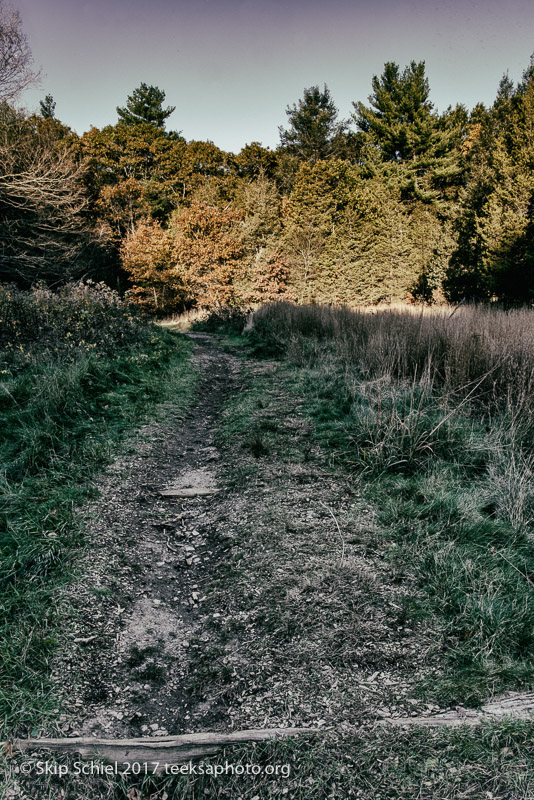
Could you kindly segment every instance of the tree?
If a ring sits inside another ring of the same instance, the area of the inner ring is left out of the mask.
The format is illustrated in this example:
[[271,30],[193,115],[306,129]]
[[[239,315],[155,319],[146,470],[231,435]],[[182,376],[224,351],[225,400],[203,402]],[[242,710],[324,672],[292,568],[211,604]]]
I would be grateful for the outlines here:
[[55,132],[36,124],[36,119],[13,109],[5,102],[0,105],[0,237],[2,244],[0,251],[0,280],[17,282],[26,286],[37,280],[56,282],[81,274],[88,267],[82,256],[90,241],[88,226],[83,216],[86,200],[82,181],[83,167],[76,163],[64,140],[56,138]]
[[148,216],[165,223],[182,194],[181,168],[185,144],[178,136],[169,135],[149,123],[145,122],[132,126],[121,123],[100,130],[95,128],[84,134],[79,141],[79,152],[86,165],[86,181],[91,200],[91,213],[112,232],[115,242],[119,243],[126,234],[132,232],[139,221]]
[[285,131],[281,125],[279,129],[281,146],[300,158],[313,164],[318,160],[328,158],[332,153],[332,145],[333,141],[345,127],[343,123],[337,122],[338,111],[332,99],[328,88],[325,84],[322,92],[317,85],[304,90],[304,97],[299,101],[298,105],[288,106],[286,111],[291,127]]
[[55,118],[55,112],[56,104],[51,94],[47,94],[44,100],[40,100],[40,114],[43,119],[51,119]]
[[0,101],[12,101],[27,87],[37,82],[40,75],[32,70],[33,59],[26,36],[23,32],[21,18],[19,12],[11,8],[0,0]]
[[181,276],[187,291],[189,304],[204,308],[209,308],[230,302],[234,299],[234,281],[241,267],[242,246],[237,225],[241,218],[241,212],[229,208],[221,209],[199,201],[194,201],[189,208],[183,210],[172,218],[171,231],[174,237],[174,257],[177,274]]
[[184,286],[176,270],[172,254],[173,246],[171,234],[162,228],[159,223],[143,220],[125,239],[121,248],[122,266],[129,275],[133,287],[129,293],[132,300],[147,310],[160,314],[183,310],[185,295]]
[[[364,180],[358,185],[352,201],[352,206],[348,211],[344,228],[339,234],[337,246],[333,252],[335,261],[330,257],[335,266],[331,274],[331,291],[344,301],[372,304],[408,299],[410,288],[417,278],[418,266],[409,234],[409,221],[406,207],[401,201],[399,187],[393,183],[389,184],[378,173],[375,178]],[[346,294],[341,294],[342,287]]]
[[244,303],[271,303],[283,300],[294,301],[296,297],[290,285],[291,275],[291,266],[288,259],[277,248],[260,248],[256,253],[252,267],[251,274],[250,287],[241,294]]
[[189,202],[193,199],[204,201],[209,205],[216,205],[220,199],[225,205],[225,193],[234,176],[229,164],[228,154],[221,150],[210,141],[196,141],[192,140],[184,147],[182,163],[180,168],[175,177],[181,184],[182,201]]
[[494,297],[506,303],[532,302],[534,294],[534,70],[532,66],[524,72],[522,80],[514,90],[506,75],[500,83],[496,100],[490,112],[484,115],[479,112],[471,131],[475,134],[464,153],[467,163],[467,179],[463,194],[461,211],[456,222],[457,242],[449,263],[444,288],[448,299],[454,301],[461,299],[484,300]]
[[241,235],[245,251],[248,256],[255,256],[259,250],[278,241],[281,230],[280,207],[280,198],[273,181],[269,180],[264,173],[260,172],[256,179],[243,183],[241,193],[240,204],[244,212],[244,216],[241,226]]
[[162,105],[165,98],[165,92],[157,87],[149,86],[142,82],[140,86],[128,97],[125,107],[117,107],[117,112],[119,117],[119,121],[127,125],[132,126],[142,123],[149,123],[157,128],[164,129],[165,121],[174,111],[175,107],[167,107],[165,110]]
[[255,178],[260,174],[269,178],[273,178],[275,174],[278,160],[276,153],[264,147],[258,142],[254,142],[245,145],[235,159],[239,176],[247,178]]
[[426,63],[413,61],[401,73],[398,65],[393,62],[387,62],[381,77],[374,76],[372,80],[373,93],[369,97],[370,107],[365,106],[362,102],[353,103],[356,112],[353,116],[358,128],[379,150],[384,161],[407,161],[425,153],[430,145],[435,121],[432,117],[433,106],[429,99],[429,85],[424,73]]
[[[328,249],[332,239],[336,239],[339,232],[339,226],[343,224],[347,207],[351,205],[358,177],[356,169],[345,162],[321,160],[312,165],[301,164],[284,216],[284,239],[285,251],[291,260],[293,268],[293,282],[299,301],[304,302],[320,299],[324,288],[323,274],[325,265],[324,254]],[[333,255],[331,263],[335,269],[336,257]]]

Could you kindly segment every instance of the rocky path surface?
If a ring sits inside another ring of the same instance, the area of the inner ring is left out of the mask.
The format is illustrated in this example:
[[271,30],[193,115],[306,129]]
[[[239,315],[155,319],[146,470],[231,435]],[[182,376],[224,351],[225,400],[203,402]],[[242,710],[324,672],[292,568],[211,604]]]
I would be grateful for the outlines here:
[[164,423],[151,423],[144,428],[132,454],[125,455],[111,466],[100,486],[100,498],[86,510],[87,540],[92,543],[81,569],[82,579],[68,590],[68,602],[74,609],[69,621],[73,635],[54,672],[68,713],[62,718],[64,734],[120,736],[162,735],[192,729],[209,710],[207,703],[194,704],[185,688],[189,681],[189,661],[193,638],[203,636],[206,585],[217,566],[224,529],[220,505],[227,501],[218,484],[219,453],[214,442],[216,422],[227,393],[238,389],[240,362],[213,345],[213,338],[191,333],[196,345],[192,364],[200,372],[196,400],[184,418],[175,416],[171,405]]

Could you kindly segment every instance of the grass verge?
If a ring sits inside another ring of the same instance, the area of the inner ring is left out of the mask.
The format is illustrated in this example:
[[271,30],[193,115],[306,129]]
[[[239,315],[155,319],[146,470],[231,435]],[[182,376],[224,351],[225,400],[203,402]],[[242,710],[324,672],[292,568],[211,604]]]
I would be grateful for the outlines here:
[[405,617],[412,621],[431,619],[442,635],[442,672],[419,692],[441,704],[475,705],[503,690],[531,688],[534,683],[534,556],[532,549],[534,513],[534,429],[531,412],[534,353],[532,346],[533,311],[506,312],[467,308],[454,317],[442,311],[429,316],[388,312],[373,314],[318,308],[300,308],[282,304],[261,310],[256,316],[255,345],[271,352],[274,345],[291,368],[293,388],[297,382],[306,412],[315,425],[315,437],[331,458],[360,480],[362,494],[377,508],[377,523],[384,540],[394,543],[383,550],[396,582],[413,575],[421,596],[406,602]]
[[48,664],[61,643],[63,634],[57,612],[61,586],[75,570],[75,553],[84,538],[76,520],[76,507],[94,495],[94,477],[110,458],[124,434],[142,421],[157,404],[172,395],[176,402],[186,404],[191,393],[193,377],[188,365],[189,343],[144,321],[103,286],[68,286],[59,296],[42,289],[27,294],[6,286],[0,289],[0,310],[3,317],[0,388],[1,459],[0,496],[0,641],[0,716],[4,735],[21,735],[59,710],[47,678]]

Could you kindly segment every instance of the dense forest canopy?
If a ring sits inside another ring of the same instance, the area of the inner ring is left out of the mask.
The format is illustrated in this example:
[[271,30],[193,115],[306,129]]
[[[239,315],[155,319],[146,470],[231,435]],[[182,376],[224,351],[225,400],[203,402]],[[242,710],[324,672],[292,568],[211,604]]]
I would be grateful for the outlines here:
[[440,113],[433,106],[424,62],[413,61],[403,68],[387,61],[382,74],[373,76],[368,101],[354,100],[352,118],[342,121],[327,85],[305,88],[301,99],[286,109],[287,127],[280,127],[280,144],[274,151],[252,141],[237,154],[221,151],[213,142],[191,141],[164,126],[174,107],[164,107],[165,91],[142,82],[117,110],[117,123],[77,135],[58,119],[53,95],[45,95],[38,114],[22,113],[14,104],[21,92],[36,76],[19,15],[0,4],[0,280],[28,286],[41,281],[53,286],[74,277],[93,276],[125,291],[146,309],[160,313],[227,303],[247,305],[279,298],[305,302],[359,304],[411,300],[433,302],[442,299],[531,303],[534,295],[534,68],[529,65],[517,87],[503,77],[491,109],[480,104],[470,112],[460,105]]

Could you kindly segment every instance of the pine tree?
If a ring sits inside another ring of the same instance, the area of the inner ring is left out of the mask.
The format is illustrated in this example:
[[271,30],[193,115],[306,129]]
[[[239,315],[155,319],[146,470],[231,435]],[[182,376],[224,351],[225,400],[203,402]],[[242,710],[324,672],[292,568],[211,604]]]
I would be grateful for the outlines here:
[[40,116],[44,119],[55,119],[55,112],[56,104],[51,94],[47,94],[44,100],[40,100]]
[[506,75],[501,82],[495,103],[490,112],[477,123],[477,136],[467,153],[468,171],[461,212],[457,221],[457,245],[452,255],[444,284],[447,297],[454,301],[463,297],[478,300],[485,300],[493,296],[506,303],[532,302],[534,295],[534,70],[531,65],[525,72],[519,85],[513,89]]
[[149,86],[145,83],[141,83],[140,87],[134,90],[128,97],[125,107],[117,107],[117,112],[119,117],[119,121],[127,125],[132,126],[141,123],[148,123],[153,125],[157,128],[164,129],[165,121],[174,111],[175,107],[167,107],[165,110],[162,105],[165,98],[165,92],[157,87]]
[[424,73],[425,63],[412,61],[401,73],[398,65],[393,62],[386,62],[382,77],[374,76],[372,82],[373,93],[369,97],[370,107],[365,106],[362,102],[353,103],[355,110],[353,117],[359,130],[379,149],[382,159],[386,161],[407,161],[423,154],[428,150],[434,126],[432,115],[433,106],[429,99],[429,85]]
[[332,154],[333,142],[344,128],[344,123],[337,122],[338,111],[332,99],[328,88],[325,83],[323,91],[317,85],[304,90],[304,97],[293,107],[288,106],[286,111],[290,124],[290,128],[286,130],[280,125],[279,129],[281,146],[301,159],[313,164],[318,160],[327,158]]

